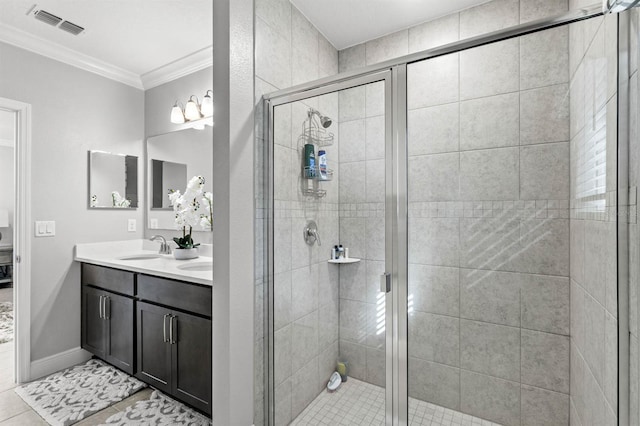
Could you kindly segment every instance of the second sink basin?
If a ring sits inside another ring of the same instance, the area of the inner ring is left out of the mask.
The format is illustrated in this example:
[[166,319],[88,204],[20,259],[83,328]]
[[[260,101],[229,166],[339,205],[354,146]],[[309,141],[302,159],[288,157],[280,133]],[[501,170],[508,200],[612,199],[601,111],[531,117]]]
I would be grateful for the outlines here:
[[189,271],[212,271],[213,267],[212,263],[210,262],[193,262],[195,263],[190,263],[177,266],[177,268],[182,270]]
[[157,254],[132,254],[134,255],[130,255],[119,257],[118,260],[143,260],[156,259],[161,257],[161,255]]

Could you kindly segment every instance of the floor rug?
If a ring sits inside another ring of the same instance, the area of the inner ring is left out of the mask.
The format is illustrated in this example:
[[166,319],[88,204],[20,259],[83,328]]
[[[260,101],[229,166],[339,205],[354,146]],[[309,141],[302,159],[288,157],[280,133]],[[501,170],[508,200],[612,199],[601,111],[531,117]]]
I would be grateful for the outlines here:
[[151,425],[173,425],[196,426],[208,426],[212,424],[209,418],[182,404],[164,395],[158,391],[154,391],[148,400],[139,401],[122,412],[113,415],[106,420],[106,425],[134,426]]
[[13,340],[13,302],[0,302],[0,344],[9,342]]
[[15,392],[42,417],[50,424],[56,426],[64,426],[73,424],[126,398],[146,386],[143,382],[99,360],[91,360],[87,362],[15,388]]

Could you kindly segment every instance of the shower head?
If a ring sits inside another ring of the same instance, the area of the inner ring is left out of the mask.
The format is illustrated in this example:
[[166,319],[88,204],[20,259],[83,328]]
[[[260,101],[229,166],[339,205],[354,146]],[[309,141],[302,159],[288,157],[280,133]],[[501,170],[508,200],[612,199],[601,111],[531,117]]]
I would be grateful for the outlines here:
[[327,128],[331,126],[332,122],[332,119],[327,116],[322,115],[320,112],[312,108],[311,108],[308,113],[310,119],[313,115],[317,115],[323,128]]

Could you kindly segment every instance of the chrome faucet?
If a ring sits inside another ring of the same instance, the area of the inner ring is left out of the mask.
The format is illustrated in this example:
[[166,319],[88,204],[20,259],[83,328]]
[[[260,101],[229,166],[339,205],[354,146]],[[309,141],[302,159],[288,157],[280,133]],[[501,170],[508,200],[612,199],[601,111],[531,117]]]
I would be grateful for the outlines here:
[[167,242],[165,238],[161,235],[155,235],[150,238],[151,241],[155,241],[159,239],[161,240],[161,242],[159,252],[161,254],[170,254],[172,253],[170,245]]
[[321,246],[321,242],[316,222],[312,220],[307,222],[303,231],[303,236],[305,241],[308,245],[312,245],[317,242],[319,247]]

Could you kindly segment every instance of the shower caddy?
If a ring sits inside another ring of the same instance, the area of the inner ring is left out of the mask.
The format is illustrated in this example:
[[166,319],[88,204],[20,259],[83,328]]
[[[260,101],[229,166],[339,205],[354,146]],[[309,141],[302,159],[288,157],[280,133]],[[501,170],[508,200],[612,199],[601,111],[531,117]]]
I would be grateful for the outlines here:
[[[314,150],[317,154],[320,148],[327,147],[333,145],[334,139],[334,134],[322,127],[317,116],[317,111],[311,108],[308,111],[308,117],[304,121],[302,127],[302,132],[298,138],[298,150],[302,157],[304,157],[304,144],[312,144],[315,146]],[[301,161],[302,185],[302,194],[319,198],[326,196],[327,191],[319,188],[319,182],[332,181],[334,171],[328,167],[322,177],[319,163],[317,160],[315,165],[311,167],[305,166],[303,161]]]

